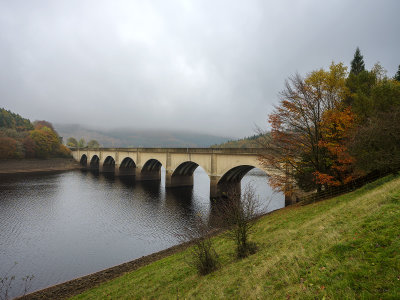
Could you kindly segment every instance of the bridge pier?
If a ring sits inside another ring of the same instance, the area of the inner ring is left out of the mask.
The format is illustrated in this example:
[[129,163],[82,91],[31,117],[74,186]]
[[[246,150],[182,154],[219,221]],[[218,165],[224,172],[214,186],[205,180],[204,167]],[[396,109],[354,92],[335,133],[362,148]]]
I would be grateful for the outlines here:
[[161,169],[149,170],[144,169],[137,167],[135,169],[135,180],[138,181],[149,181],[153,180],[158,181],[156,180],[161,180]]
[[227,197],[230,193],[237,193],[241,194],[241,182],[229,182],[223,183],[218,184],[218,178],[211,178],[210,183],[210,198],[215,199]]
[[173,175],[173,171],[169,171],[167,170],[166,172],[165,185],[167,188],[178,187],[189,186],[193,186],[193,175]]

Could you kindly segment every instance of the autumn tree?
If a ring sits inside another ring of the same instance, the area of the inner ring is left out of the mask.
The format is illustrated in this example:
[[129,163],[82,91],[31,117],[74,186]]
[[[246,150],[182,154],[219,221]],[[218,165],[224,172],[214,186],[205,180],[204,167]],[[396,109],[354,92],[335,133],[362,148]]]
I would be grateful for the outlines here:
[[58,135],[53,126],[50,122],[43,120],[37,120],[33,122],[34,128],[36,129],[40,129],[44,127],[46,127],[50,129]]
[[50,156],[56,152],[60,143],[57,135],[54,131],[47,127],[41,127],[38,129],[36,129],[30,132],[30,137],[35,143],[35,152],[37,157],[41,158],[45,158]]
[[353,60],[351,62],[351,67],[350,74],[358,75],[360,73],[365,70],[365,64],[359,48],[360,47],[357,47],[355,52]]
[[78,141],[73,137],[69,137],[67,140],[67,146],[70,147],[78,147]]
[[0,137],[0,158],[3,159],[10,158],[14,158],[17,148],[17,141],[14,139],[7,137]]
[[321,138],[319,142],[319,146],[326,149],[326,156],[325,160],[326,168],[325,172],[316,171],[312,174],[315,176],[315,182],[318,184],[330,186],[338,186],[347,183],[355,178],[356,174],[354,170],[354,157],[349,154],[349,150],[347,144],[350,138],[351,131],[356,125],[356,117],[350,107],[342,107],[342,105],[337,105],[334,109],[326,110],[322,116],[321,124]]
[[304,78],[298,74],[291,77],[285,82],[285,88],[280,94],[280,102],[269,117],[269,122],[271,126],[271,133],[270,138],[265,140],[264,144],[265,152],[260,158],[261,163],[266,167],[278,170],[269,177],[270,184],[274,189],[290,193],[291,180],[295,179],[298,185],[307,190],[316,188],[320,191],[322,184],[316,180],[315,173],[327,174],[330,164],[328,163],[329,155],[328,149],[321,143],[323,135],[322,120],[325,112],[335,109],[348,94],[346,83],[347,68],[341,63],[337,64],[332,63],[328,72],[322,69],[311,72]]

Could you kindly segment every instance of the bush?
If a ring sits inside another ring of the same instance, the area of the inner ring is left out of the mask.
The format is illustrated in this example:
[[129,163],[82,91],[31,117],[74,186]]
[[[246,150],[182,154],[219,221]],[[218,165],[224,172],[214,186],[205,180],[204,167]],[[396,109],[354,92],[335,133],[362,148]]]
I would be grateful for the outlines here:
[[236,245],[236,253],[238,258],[243,258],[255,253],[257,251],[257,247],[255,243],[249,241],[249,236],[254,225],[253,220],[258,214],[260,205],[258,200],[255,196],[254,188],[250,185],[247,185],[244,190],[243,195],[237,190],[233,188],[227,192],[227,199],[223,200],[224,202],[217,209],[218,218],[220,225],[228,229],[228,237],[234,241]]
[[191,258],[187,262],[190,266],[194,266],[197,270],[200,275],[205,275],[210,273],[217,269],[219,264],[218,260],[218,256],[215,250],[212,242],[211,237],[212,228],[205,223],[202,219],[200,215],[197,215],[195,219],[195,225],[191,228],[187,228],[184,234],[179,237],[182,242],[194,241],[194,245],[191,251]]

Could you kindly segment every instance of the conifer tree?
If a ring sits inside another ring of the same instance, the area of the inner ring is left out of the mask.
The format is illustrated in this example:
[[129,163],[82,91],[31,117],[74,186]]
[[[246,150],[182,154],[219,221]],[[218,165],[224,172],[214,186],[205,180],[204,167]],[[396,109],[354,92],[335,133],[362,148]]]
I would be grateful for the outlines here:
[[365,66],[363,58],[363,56],[361,55],[359,47],[358,46],[355,52],[353,60],[351,62],[351,69],[350,73],[354,73],[352,74],[357,75],[361,72],[365,70]]
[[399,64],[398,70],[394,77],[395,80],[400,82],[400,66]]

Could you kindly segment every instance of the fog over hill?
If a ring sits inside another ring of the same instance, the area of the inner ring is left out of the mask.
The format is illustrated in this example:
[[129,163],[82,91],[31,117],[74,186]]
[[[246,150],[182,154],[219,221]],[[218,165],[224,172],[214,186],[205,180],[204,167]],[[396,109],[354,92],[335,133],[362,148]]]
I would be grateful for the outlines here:
[[57,132],[64,138],[64,144],[69,137],[73,137],[77,139],[84,138],[87,143],[90,139],[94,139],[98,141],[102,147],[208,147],[215,144],[221,144],[233,138],[186,131],[163,130],[163,129],[158,130],[134,129],[126,128],[106,130],[90,128],[77,124],[53,124]]

